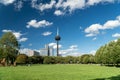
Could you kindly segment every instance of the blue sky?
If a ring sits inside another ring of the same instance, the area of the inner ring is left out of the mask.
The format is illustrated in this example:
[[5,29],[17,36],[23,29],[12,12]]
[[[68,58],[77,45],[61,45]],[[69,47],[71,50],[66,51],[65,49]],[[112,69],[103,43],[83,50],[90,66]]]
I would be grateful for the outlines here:
[[56,35],[57,26],[59,29],[59,33],[61,37],[60,46],[60,54],[67,55],[73,55],[75,56],[80,55],[84,53],[94,53],[100,46],[105,44],[120,37],[120,0],[50,0],[0,0],[0,35],[1,37],[3,33],[8,32],[13,32],[13,33],[21,44],[21,49],[26,48],[39,50],[40,48],[44,48],[44,44],[49,44],[51,47],[56,48],[56,42],[54,39]]

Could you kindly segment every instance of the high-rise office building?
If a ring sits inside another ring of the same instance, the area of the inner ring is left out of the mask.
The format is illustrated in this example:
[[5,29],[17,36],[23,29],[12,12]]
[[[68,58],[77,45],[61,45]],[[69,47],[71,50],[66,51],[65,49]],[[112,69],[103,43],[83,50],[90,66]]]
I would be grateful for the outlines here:
[[48,46],[49,45],[45,45],[45,48],[41,49],[40,50],[40,55],[43,56],[54,56],[54,49],[53,48]]

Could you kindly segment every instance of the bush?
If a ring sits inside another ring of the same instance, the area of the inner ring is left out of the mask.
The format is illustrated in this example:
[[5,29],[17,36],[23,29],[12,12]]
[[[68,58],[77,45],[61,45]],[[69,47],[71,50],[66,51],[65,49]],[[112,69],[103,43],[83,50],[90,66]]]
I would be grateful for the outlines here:
[[17,64],[26,64],[28,60],[28,56],[24,54],[21,54],[17,56],[16,61]]
[[41,56],[31,56],[33,57],[28,57],[28,63],[38,64],[42,64],[43,62],[43,57]]
[[45,56],[44,59],[43,63],[46,64],[55,64],[55,57]]

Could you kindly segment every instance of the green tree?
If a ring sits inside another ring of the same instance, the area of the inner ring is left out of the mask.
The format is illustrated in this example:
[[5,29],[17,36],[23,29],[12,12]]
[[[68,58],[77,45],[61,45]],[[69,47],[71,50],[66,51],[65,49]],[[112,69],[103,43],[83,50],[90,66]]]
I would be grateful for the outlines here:
[[0,54],[1,57],[6,59],[6,60],[7,65],[9,62],[14,63],[16,57],[18,52],[19,45],[17,40],[15,36],[12,32],[8,32],[4,34],[3,34],[0,40],[0,48],[2,52],[0,53],[1,55]]
[[109,43],[108,44],[105,51],[106,53],[106,63],[109,64],[114,64],[114,59],[115,61],[114,57],[115,55],[114,51],[116,44],[116,42],[114,41],[112,41]]
[[115,64],[113,65],[118,64],[120,63],[120,40],[119,38],[117,42],[113,41],[112,41],[107,44],[103,46],[98,49],[95,55],[95,60],[97,63],[106,64],[104,65]]
[[102,64],[103,54],[103,52],[105,48],[104,46],[101,46],[97,51],[95,55],[95,59],[96,63]]
[[65,63],[70,63],[71,65],[74,61],[74,58],[72,56],[69,56],[65,57]]
[[95,63],[95,57],[91,54],[89,57],[89,62],[91,63]]
[[19,64],[26,64],[28,60],[28,56],[24,54],[19,54],[16,59],[16,63]]
[[117,66],[120,62],[120,39],[119,38],[117,42],[116,43],[116,44],[113,49],[113,53],[114,55],[113,57],[114,61],[113,59],[114,64],[117,64]]
[[93,63],[95,63],[94,58],[95,57],[91,54],[85,54],[81,56],[80,59],[81,59],[80,62],[84,64]]
[[43,62],[43,57],[41,56],[33,56],[28,58],[29,63],[38,64],[44,63]]
[[4,58],[3,57],[3,50],[1,46],[0,48],[0,59]]
[[55,64],[55,57],[49,56],[45,56],[43,62],[45,64]]

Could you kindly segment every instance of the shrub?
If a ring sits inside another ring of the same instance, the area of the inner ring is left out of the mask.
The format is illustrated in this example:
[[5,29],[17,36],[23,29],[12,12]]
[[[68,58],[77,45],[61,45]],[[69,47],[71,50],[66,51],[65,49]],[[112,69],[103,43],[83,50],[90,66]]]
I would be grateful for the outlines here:
[[28,56],[24,54],[21,54],[17,56],[16,61],[17,64],[26,64],[28,59]]

